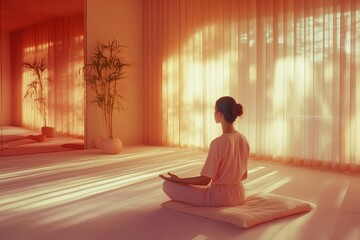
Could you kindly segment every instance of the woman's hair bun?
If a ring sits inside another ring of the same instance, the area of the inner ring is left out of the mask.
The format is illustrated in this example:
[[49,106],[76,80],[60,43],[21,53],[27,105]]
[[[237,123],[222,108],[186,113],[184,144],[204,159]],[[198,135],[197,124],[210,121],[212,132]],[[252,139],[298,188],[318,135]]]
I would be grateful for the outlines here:
[[232,111],[233,115],[239,117],[237,116],[241,116],[243,113],[243,108],[241,104],[237,103],[235,103],[234,105],[233,103]]

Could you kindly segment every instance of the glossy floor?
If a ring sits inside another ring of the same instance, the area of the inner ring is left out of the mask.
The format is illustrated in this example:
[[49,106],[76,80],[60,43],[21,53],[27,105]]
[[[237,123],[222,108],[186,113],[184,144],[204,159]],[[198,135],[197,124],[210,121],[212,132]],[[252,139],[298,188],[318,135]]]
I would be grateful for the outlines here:
[[104,155],[96,150],[89,150],[4,157],[0,159],[0,239],[28,240],[33,239],[158,239],[194,239],[198,240],[209,239],[337,239],[360,239],[360,177],[356,176],[295,167],[267,162],[250,160],[249,165],[249,177],[245,182],[245,188],[250,191],[274,193],[306,200],[315,204],[316,208],[309,213],[283,218],[247,229],[242,229],[229,224],[163,209],[160,204],[167,200],[161,189],[162,182],[158,175],[170,171],[183,176],[198,174],[207,153],[171,148],[138,146],[125,148],[121,155]]

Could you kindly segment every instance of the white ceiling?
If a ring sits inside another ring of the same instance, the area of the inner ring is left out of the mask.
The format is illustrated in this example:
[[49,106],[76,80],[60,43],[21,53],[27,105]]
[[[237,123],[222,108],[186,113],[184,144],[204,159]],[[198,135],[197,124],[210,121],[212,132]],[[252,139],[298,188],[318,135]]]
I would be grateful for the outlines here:
[[0,0],[1,12],[1,22],[2,30],[6,32],[11,32],[16,30],[22,28],[38,23],[44,22],[50,19],[62,16],[69,16],[84,15],[84,10],[85,0]]

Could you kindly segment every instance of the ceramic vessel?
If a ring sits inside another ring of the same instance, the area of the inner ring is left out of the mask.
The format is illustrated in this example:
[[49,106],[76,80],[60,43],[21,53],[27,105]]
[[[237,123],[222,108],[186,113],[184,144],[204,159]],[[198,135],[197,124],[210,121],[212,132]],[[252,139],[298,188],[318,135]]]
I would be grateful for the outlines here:
[[103,153],[108,154],[117,154],[121,152],[123,148],[122,141],[120,139],[116,138],[114,139],[105,139],[102,141],[102,145],[101,150],[102,148]]
[[56,134],[55,129],[56,128],[52,127],[45,126],[41,128],[42,132],[42,135],[46,136],[46,138],[50,138],[55,137]]

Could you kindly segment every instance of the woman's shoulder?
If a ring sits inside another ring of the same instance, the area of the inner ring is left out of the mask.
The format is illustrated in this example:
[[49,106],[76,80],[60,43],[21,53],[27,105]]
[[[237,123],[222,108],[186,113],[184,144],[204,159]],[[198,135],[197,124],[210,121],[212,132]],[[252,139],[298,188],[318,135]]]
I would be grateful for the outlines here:
[[236,142],[240,142],[247,145],[248,141],[246,137],[246,136],[241,133],[237,131],[237,132],[229,134],[224,134],[215,139],[214,139],[216,143],[221,144],[231,143],[235,141]]
[[244,137],[241,133],[237,132],[233,133],[226,133],[219,136],[212,140],[212,144],[213,142],[214,144],[227,142],[230,140],[230,141],[235,138],[244,138]]
[[239,132],[238,131],[239,136],[243,139],[247,141],[247,137],[243,134]]

